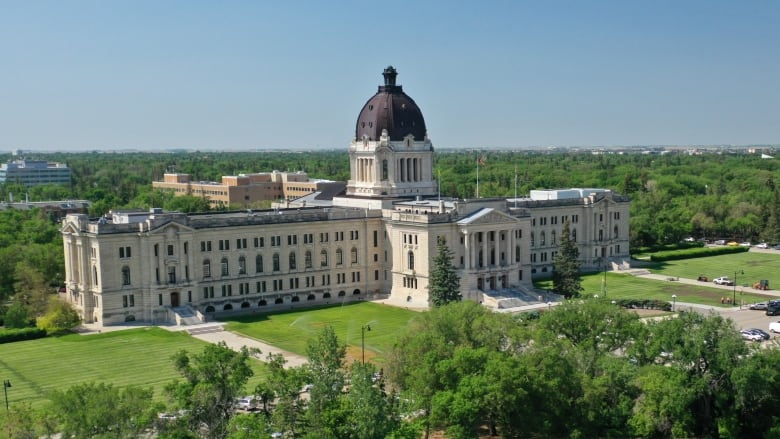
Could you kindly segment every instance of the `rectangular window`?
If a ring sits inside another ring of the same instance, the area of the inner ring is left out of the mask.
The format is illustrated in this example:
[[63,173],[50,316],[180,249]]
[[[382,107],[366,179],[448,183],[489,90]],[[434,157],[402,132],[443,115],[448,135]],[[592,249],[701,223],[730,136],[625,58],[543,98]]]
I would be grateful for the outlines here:
[[190,289],[188,292],[188,303],[191,303],[192,301],[192,292]]
[[168,283],[171,284],[175,284],[176,282],[176,267],[172,266],[168,268]]
[[159,244],[154,244],[154,256],[157,257],[159,256]]
[[162,294],[158,294],[158,302],[159,306],[162,306],[163,304],[163,296]]
[[169,256],[173,256],[174,254],[174,246],[169,244],[168,246],[167,244],[167,255]]
[[126,308],[128,307],[128,297],[127,295],[123,295],[123,307]]
[[130,307],[134,307],[134,295],[130,295],[128,296],[129,300],[129,305]]
[[188,254],[188,242],[184,242],[183,245],[183,252],[185,255]]
[[373,231],[373,246],[376,247],[378,246],[378,231]]

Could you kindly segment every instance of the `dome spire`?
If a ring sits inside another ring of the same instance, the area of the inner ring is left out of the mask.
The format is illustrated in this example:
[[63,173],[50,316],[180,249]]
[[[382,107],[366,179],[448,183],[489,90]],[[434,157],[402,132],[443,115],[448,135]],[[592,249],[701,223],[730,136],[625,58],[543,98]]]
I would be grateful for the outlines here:
[[392,65],[391,65],[384,69],[383,74],[384,78],[385,86],[396,86],[396,80],[397,72]]

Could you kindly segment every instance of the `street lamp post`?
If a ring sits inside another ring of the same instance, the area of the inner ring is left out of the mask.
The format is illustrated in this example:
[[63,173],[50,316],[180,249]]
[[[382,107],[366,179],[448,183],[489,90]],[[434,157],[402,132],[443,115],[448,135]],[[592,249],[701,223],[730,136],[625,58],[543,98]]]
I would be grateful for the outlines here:
[[743,270],[735,271],[734,278],[733,283],[734,281],[733,287],[733,291],[732,306],[735,304],[736,300],[736,293],[737,277],[737,273],[745,275]]
[[9,407],[7,391],[8,388],[12,387],[10,380],[4,380],[3,384],[4,390],[5,400],[7,412],[9,411]]
[[603,270],[602,291],[602,295],[605,299],[607,296],[607,262],[606,258],[602,258],[603,266]]
[[676,300],[677,296],[678,295],[674,294],[672,296],[673,301],[672,312],[674,312],[676,307]]
[[369,330],[370,332],[371,328],[369,324],[361,326],[361,348],[362,360],[362,364],[365,364],[365,332]]

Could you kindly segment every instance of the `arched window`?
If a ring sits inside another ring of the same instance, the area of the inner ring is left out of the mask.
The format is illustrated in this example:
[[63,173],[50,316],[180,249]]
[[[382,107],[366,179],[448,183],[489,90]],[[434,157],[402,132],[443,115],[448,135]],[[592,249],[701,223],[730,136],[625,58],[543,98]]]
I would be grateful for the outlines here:
[[291,270],[295,270],[296,268],[296,256],[295,252],[291,252],[289,255],[289,269]]
[[203,261],[203,277],[207,278],[212,276],[211,275],[210,264],[210,260],[207,259]]
[[357,264],[358,262],[358,253],[357,248],[353,247],[351,250],[351,263],[353,264]]
[[320,255],[320,259],[321,267],[327,267],[328,265],[328,254],[326,250],[324,249],[322,249]]
[[279,255],[278,253],[274,253],[272,259],[273,271],[275,272],[280,271],[280,260]]
[[546,237],[546,235],[544,231],[540,232],[540,245],[543,246],[545,245]]
[[123,266],[122,269],[122,285],[131,285],[130,269],[128,266]]
[[228,259],[226,258],[222,258],[221,263],[221,275],[224,276],[228,276],[229,274],[229,270]]
[[244,256],[240,256],[238,260],[239,268],[239,274],[246,274],[246,259]]
[[258,254],[256,257],[255,264],[255,269],[256,273],[262,273],[263,271],[263,256]]
[[551,245],[555,245],[556,243],[556,233],[557,232],[553,231],[551,233]]
[[312,267],[312,256],[311,251],[308,251],[308,249],[305,253],[305,268],[307,269],[311,269]]
[[408,269],[410,270],[414,270],[415,268],[414,254],[413,251],[409,251],[408,254]]
[[336,265],[342,265],[343,263],[343,253],[342,249],[338,248],[336,251]]

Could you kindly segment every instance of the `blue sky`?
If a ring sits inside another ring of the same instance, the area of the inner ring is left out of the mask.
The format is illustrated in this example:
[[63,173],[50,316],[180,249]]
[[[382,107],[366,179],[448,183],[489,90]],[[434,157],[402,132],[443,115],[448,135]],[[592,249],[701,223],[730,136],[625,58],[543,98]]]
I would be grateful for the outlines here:
[[780,1],[461,1],[158,1],[0,1],[0,152],[13,149],[52,150],[196,148],[232,150],[274,148],[345,148],[353,137],[357,114],[382,81],[381,72],[388,64],[398,68],[398,82],[422,109],[432,141],[437,148],[485,148],[547,146],[749,144],[780,144]]

